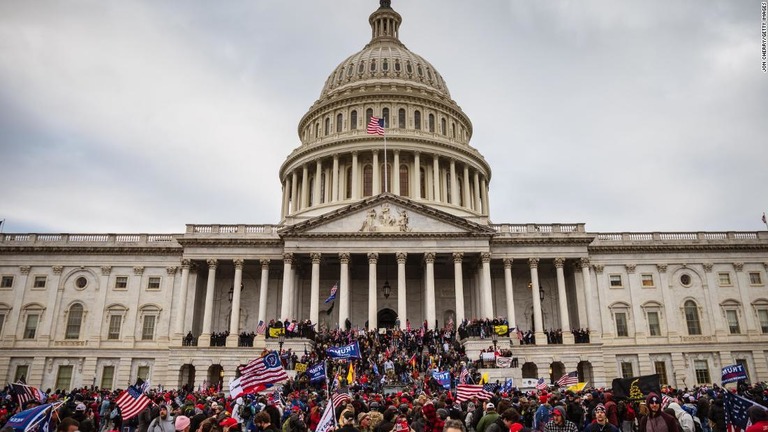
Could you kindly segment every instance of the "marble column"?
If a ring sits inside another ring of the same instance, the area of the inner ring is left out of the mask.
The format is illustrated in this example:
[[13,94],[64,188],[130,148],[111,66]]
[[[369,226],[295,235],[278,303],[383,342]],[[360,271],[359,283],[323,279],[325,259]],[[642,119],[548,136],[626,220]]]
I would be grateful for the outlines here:
[[368,253],[368,259],[369,267],[368,271],[369,275],[368,294],[368,320],[369,324],[368,329],[370,330],[378,328],[377,317],[377,269],[378,253]]
[[292,271],[292,266],[294,257],[292,253],[285,253],[283,256],[284,269],[283,270],[283,278],[281,302],[281,308],[280,319],[284,321],[286,319],[294,319],[291,315],[291,294],[293,290]]
[[412,190],[411,196],[416,200],[421,199],[421,183],[420,160],[420,152],[414,152],[414,165],[413,173],[412,177],[413,179],[411,183],[413,185]]
[[493,318],[493,295],[491,281],[491,271],[490,269],[491,253],[481,253],[482,269],[482,277],[481,281],[482,291],[482,305],[481,310],[483,315],[482,318]]
[[179,337],[184,337],[186,328],[185,329],[186,306],[186,302],[188,294],[189,274],[191,262],[189,259],[181,259],[181,269],[182,267],[179,295],[177,299],[176,310],[176,317],[174,333]]
[[258,323],[263,322],[267,325],[268,321],[266,315],[266,310],[268,295],[269,267],[270,263],[269,258],[260,260],[261,268],[261,272],[259,296]]
[[382,171],[379,165],[378,150],[372,150],[372,169],[373,173],[372,184],[372,191],[374,196],[380,194],[382,190],[381,181]]
[[450,174],[450,183],[448,186],[450,189],[451,195],[450,204],[454,205],[458,205],[460,201],[458,192],[458,188],[456,171],[456,167],[455,160],[451,159],[449,162]]
[[452,255],[454,263],[455,304],[456,328],[462,323],[465,317],[463,278],[463,272],[462,263],[464,254],[461,252],[454,252]]
[[506,307],[507,307],[507,317],[510,328],[514,327],[517,328],[517,324],[515,315],[515,311],[513,289],[513,284],[511,270],[513,259],[511,258],[503,258],[505,281]]
[[433,158],[433,201],[438,202],[442,202],[440,191],[440,176],[439,159],[439,155],[434,155]]
[[349,317],[350,309],[350,301],[349,294],[350,296],[349,281],[349,263],[352,256],[348,253],[339,253],[340,267],[339,306],[339,328],[344,329],[346,321]]
[[311,271],[310,316],[310,320],[313,324],[317,324],[319,320],[319,291],[320,273],[321,253],[311,253],[310,255],[312,267]]
[[543,330],[543,325],[541,303],[539,288],[540,288],[538,274],[538,268],[539,258],[529,258],[529,264],[532,284],[531,291],[533,301],[534,317],[534,334],[537,345],[547,345],[547,340]]
[[314,206],[319,205],[322,201],[321,195],[322,177],[322,163],[321,159],[317,159],[315,173],[314,190],[312,191],[313,197],[312,201]]
[[470,209],[472,208],[471,199],[470,188],[469,171],[469,167],[465,164],[463,168],[463,189],[462,193],[463,197],[463,207]]
[[564,265],[566,258],[559,257],[554,259],[554,263],[556,268],[556,274],[558,291],[558,295],[560,314],[561,327],[563,338],[563,343],[571,344],[575,341],[571,331],[567,297],[564,274]]
[[210,339],[212,331],[212,324],[213,308],[217,263],[217,259],[208,259],[207,262],[209,268],[207,282],[203,321],[203,328],[198,340],[198,346],[205,347],[210,346]]
[[290,214],[295,214],[300,208],[299,204],[298,189],[298,176],[296,171],[292,171],[291,190],[291,196],[290,201],[291,203]]
[[582,275],[585,294],[585,303],[586,309],[588,330],[590,334],[590,342],[594,342],[593,336],[599,336],[595,313],[596,315],[595,301],[593,295],[590,272],[590,262],[589,258],[581,258],[580,262],[582,269]]
[[400,151],[398,150],[393,150],[393,163],[390,175],[392,179],[392,188],[391,192],[396,195],[401,195],[400,182],[399,171],[400,159],[399,161]]
[[402,252],[398,252],[396,256],[398,267],[398,316],[401,330],[406,328],[407,313],[406,286],[406,270],[405,266],[407,258],[407,253]]
[[490,215],[489,207],[488,192],[488,188],[486,180],[482,178],[480,192],[481,196],[482,212],[483,215]]
[[286,217],[289,213],[290,203],[290,193],[291,189],[290,180],[286,175],[283,186],[283,201],[281,211],[281,216],[282,218]]
[[426,281],[425,288],[426,318],[429,329],[435,329],[436,314],[435,295],[434,263],[436,257],[435,253],[429,252],[424,255],[426,266],[425,273]]
[[332,197],[331,201],[335,202],[339,200],[339,155],[334,153],[333,157],[332,180]]
[[358,152],[353,150],[352,155],[352,177],[351,194],[353,199],[360,199],[360,188],[359,173]]
[[481,201],[481,197],[479,177],[479,173],[475,170],[474,177],[474,210],[479,213],[482,213],[483,209]]
[[240,315],[241,293],[242,280],[244,261],[243,259],[235,259],[233,262],[235,270],[234,276],[232,298],[229,332],[226,343],[227,346],[235,347],[238,346],[239,335],[241,330],[240,327]]
[[306,164],[302,168],[302,184],[301,191],[300,196],[301,194],[301,199],[299,208],[303,209],[307,207],[308,203],[309,193],[309,170]]

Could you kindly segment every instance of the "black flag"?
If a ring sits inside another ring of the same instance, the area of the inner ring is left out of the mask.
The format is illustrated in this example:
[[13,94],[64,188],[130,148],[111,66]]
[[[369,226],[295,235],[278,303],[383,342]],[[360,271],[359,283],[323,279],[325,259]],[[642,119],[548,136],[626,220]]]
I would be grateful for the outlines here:
[[631,400],[643,400],[649,393],[654,392],[660,396],[661,394],[659,374],[650,375],[627,378],[617,378],[612,381],[613,398],[627,398]]
[[331,315],[332,312],[335,305],[335,303],[334,301],[331,305],[331,307],[326,311],[326,315]]

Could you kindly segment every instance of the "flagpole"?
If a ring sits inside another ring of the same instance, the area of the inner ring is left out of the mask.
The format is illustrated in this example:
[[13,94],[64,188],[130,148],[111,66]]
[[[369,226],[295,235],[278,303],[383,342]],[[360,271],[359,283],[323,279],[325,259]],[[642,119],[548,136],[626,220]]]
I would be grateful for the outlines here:
[[387,148],[386,139],[386,135],[385,133],[383,134],[384,138],[384,171],[385,177],[384,181],[385,193],[388,192],[388,185],[389,181],[387,167]]

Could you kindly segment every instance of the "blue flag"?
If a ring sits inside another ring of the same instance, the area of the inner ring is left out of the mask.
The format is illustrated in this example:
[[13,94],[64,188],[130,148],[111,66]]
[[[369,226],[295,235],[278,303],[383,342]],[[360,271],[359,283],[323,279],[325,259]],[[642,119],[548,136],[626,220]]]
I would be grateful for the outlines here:
[[329,297],[326,299],[324,303],[326,304],[336,299],[338,288],[338,282],[339,284],[338,280],[332,287],[330,291]]
[[14,415],[8,420],[7,425],[18,431],[28,431],[40,425],[40,432],[47,432],[50,425],[51,415],[53,411],[53,404],[44,404],[18,413]]
[[361,356],[358,342],[356,341],[352,343],[347,345],[335,347],[331,347],[326,350],[327,355],[332,359],[346,359],[361,358]]
[[722,374],[721,378],[722,384],[730,383],[748,379],[747,374],[744,368],[744,364],[734,364],[722,368]]
[[730,430],[737,428],[743,431],[749,426],[749,418],[747,412],[748,409],[753,406],[759,406],[764,409],[766,409],[757,403],[738,395],[726,391],[723,393],[723,397],[725,412],[725,421],[729,431]]
[[307,375],[309,376],[310,382],[322,381],[326,379],[325,363],[321,362],[311,367],[306,370]]
[[435,371],[432,374],[433,378],[444,388],[446,389],[450,389],[450,385],[451,381],[450,377],[450,373],[447,371],[443,372]]

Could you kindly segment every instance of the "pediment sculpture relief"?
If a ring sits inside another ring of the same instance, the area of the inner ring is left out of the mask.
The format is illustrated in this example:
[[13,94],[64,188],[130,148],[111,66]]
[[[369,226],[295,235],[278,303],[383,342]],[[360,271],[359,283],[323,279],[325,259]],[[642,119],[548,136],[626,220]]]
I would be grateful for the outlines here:
[[359,232],[409,232],[412,230],[408,225],[408,216],[406,210],[400,210],[397,215],[393,215],[388,204],[383,204],[379,213],[373,208],[369,210]]

